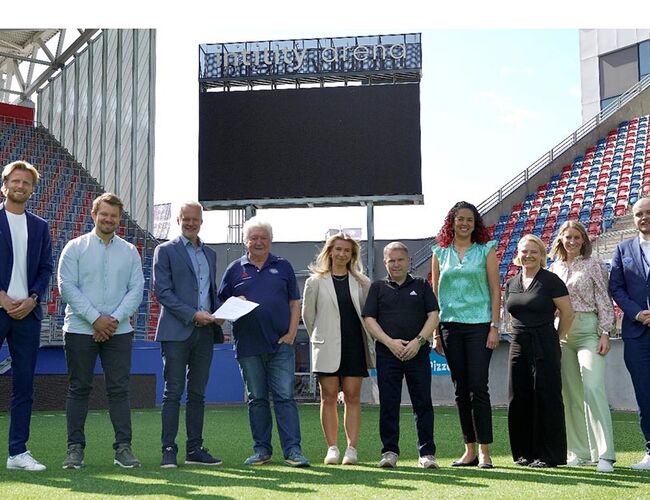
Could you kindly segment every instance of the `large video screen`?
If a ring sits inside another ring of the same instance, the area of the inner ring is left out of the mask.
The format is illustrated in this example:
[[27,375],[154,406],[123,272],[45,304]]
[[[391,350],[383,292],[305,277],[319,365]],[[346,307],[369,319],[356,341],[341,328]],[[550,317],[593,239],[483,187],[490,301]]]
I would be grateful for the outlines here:
[[388,85],[218,92],[199,93],[199,198],[202,202],[215,201],[402,195],[418,195],[422,194],[419,84]]

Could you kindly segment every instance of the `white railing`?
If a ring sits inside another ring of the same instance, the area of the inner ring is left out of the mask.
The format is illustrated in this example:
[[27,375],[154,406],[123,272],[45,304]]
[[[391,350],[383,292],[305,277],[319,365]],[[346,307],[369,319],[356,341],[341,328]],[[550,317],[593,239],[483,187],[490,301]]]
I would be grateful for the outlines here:
[[599,113],[580,127],[537,160],[526,169],[517,175],[505,184],[496,192],[490,196],[477,206],[479,213],[484,214],[500,203],[508,196],[525,183],[536,174],[551,163],[556,158],[573,146],[581,139],[600,125],[603,121],[611,116],[624,105],[650,86],[650,73],[628,90]]

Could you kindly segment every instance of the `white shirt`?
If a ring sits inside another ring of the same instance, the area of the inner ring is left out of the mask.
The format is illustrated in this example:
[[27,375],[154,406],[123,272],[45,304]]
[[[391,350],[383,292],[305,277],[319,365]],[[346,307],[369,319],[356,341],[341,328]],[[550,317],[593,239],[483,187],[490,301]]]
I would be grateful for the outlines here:
[[8,289],[6,292],[9,297],[13,299],[23,299],[28,297],[27,268],[27,245],[28,241],[27,222],[25,213],[17,215],[5,210],[10,230],[13,250],[13,263],[11,276]]

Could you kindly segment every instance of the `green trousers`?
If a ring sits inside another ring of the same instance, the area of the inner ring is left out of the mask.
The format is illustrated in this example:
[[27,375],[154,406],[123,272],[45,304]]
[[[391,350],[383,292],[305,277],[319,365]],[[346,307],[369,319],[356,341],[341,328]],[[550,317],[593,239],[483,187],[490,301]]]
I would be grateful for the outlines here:
[[578,312],[566,339],[561,340],[562,356],[561,360],[562,390],[565,408],[565,415],[568,451],[574,453],[579,458],[595,462],[599,459],[615,460],[611,415],[606,394],[605,382],[606,362],[605,357],[597,353],[600,338],[598,330],[597,317],[595,313],[582,313]]

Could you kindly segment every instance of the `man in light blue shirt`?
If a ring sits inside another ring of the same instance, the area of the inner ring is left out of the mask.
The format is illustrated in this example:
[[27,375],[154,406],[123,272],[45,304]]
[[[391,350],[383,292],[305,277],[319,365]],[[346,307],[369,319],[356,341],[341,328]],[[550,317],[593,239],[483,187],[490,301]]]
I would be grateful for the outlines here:
[[88,400],[93,384],[94,365],[99,354],[104,372],[111,421],[115,432],[114,448],[115,452],[114,464],[127,468],[139,467],[140,463],[131,450],[132,436],[129,397],[129,380],[133,331],[129,318],[137,309],[143,297],[144,280],[140,257],[136,248],[115,234],[123,211],[123,204],[117,196],[111,193],[105,193],[94,200],[91,213],[95,226],[94,230],[68,242],[62,251],[58,268],[58,284],[63,300],[67,303],[64,324],[64,345],[69,377],[69,386],[66,404],[68,439],[68,449],[63,469],[79,469],[83,464],[85,441],[84,427],[88,409]]

